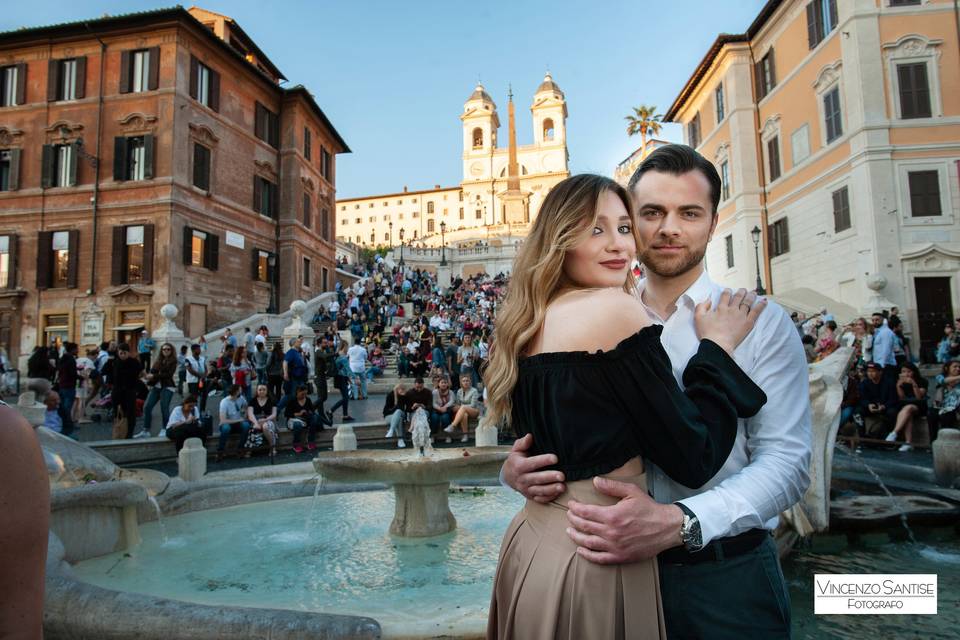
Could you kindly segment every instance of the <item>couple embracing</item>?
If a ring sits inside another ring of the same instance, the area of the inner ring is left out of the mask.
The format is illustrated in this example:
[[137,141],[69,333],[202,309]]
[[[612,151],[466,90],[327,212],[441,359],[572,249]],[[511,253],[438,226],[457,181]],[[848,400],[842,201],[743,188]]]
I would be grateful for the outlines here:
[[[707,244],[716,229],[721,182],[713,165],[688,146],[668,145],[653,152],[639,167],[626,190],[603,176],[575,175],[552,188],[514,265],[510,291],[498,315],[496,339],[487,373],[488,421],[508,421],[520,436],[503,468],[503,481],[528,498],[504,535],[495,579],[487,637],[507,640],[790,637],[790,603],[772,534],[780,513],[798,501],[809,483],[810,425],[806,358],[799,338],[786,312],[751,293],[725,291],[711,281],[702,266]],[[631,269],[635,257],[645,266],[646,279],[635,283]]]

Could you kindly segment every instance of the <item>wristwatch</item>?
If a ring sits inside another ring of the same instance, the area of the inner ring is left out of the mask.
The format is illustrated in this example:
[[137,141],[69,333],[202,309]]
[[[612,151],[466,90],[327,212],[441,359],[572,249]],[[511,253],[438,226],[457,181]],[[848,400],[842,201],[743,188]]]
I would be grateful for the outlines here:
[[698,518],[691,510],[681,503],[677,502],[673,503],[682,510],[684,515],[681,527],[680,533],[681,541],[688,552],[695,552],[703,549],[701,526]]

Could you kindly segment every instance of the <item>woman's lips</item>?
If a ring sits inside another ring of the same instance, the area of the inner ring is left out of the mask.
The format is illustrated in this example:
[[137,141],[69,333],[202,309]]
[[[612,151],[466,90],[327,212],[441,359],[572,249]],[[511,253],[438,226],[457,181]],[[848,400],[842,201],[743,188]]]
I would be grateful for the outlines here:
[[627,266],[627,260],[623,259],[619,260],[610,260],[599,263],[606,268],[613,270],[620,270]]

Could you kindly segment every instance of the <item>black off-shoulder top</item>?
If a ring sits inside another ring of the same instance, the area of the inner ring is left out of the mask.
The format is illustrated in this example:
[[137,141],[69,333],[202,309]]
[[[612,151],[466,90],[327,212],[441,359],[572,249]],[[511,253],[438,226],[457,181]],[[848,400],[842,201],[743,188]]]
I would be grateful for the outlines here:
[[638,455],[655,463],[676,482],[692,488],[700,487],[716,474],[724,464],[734,444],[738,419],[754,416],[766,402],[765,394],[721,347],[704,339],[683,373],[683,392],[675,380],[668,357],[661,343],[662,325],[650,325],[620,342],[613,350],[602,352],[556,352],[539,354],[520,359],[518,379],[512,395],[512,423],[520,436],[533,433],[533,454],[555,453],[560,461],[553,468],[562,471],[569,482],[611,472]]

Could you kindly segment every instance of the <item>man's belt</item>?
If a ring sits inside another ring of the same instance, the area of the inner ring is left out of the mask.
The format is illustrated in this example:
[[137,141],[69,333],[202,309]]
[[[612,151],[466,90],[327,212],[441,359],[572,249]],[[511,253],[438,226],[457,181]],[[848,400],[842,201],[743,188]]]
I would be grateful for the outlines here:
[[661,563],[675,565],[688,565],[720,561],[726,558],[742,555],[758,547],[765,539],[771,535],[769,531],[764,529],[752,529],[735,536],[717,539],[704,546],[700,551],[694,552],[687,551],[684,547],[675,547],[662,552],[658,556]]

